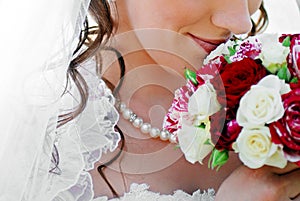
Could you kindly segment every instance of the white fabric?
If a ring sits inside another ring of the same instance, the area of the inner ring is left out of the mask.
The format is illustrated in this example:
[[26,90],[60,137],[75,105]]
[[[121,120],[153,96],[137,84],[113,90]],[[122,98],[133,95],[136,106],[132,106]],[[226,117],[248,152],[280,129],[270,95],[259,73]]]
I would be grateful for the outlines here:
[[153,201],[151,200],[160,201],[213,201],[215,196],[215,191],[211,189],[210,189],[206,191],[202,192],[199,190],[195,191],[192,195],[186,193],[181,190],[179,190],[175,191],[172,195],[165,195],[158,193],[153,192],[148,190],[149,186],[146,184],[139,184],[133,183],[130,188],[130,192],[127,193],[126,192],[124,196],[119,199],[117,198],[113,199],[109,199],[106,197],[100,197],[93,200],[96,201],[147,201]]
[[[77,38],[90,0],[45,0],[41,1],[33,0],[20,1],[0,0],[0,19],[1,29],[0,36],[1,40],[0,51],[1,70],[0,77],[0,128],[1,132],[0,147],[0,201],[21,201],[50,200],[59,191],[69,186],[60,185],[53,187],[58,179],[53,174],[49,174],[51,153],[53,148],[53,143],[56,138],[55,131],[60,98],[65,86],[66,71],[74,50],[78,42]],[[80,149],[69,136],[65,136],[59,145],[62,160],[69,153]],[[82,161],[81,157],[73,156],[75,161]],[[69,183],[76,182],[77,177],[70,179]],[[70,147],[67,151],[64,147]],[[72,159],[67,163],[73,163]],[[79,167],[71,171],[77,171]],[[67,173],[62,176],[68,177]]]
[[[49,168],[37,173],[37,184],[30,194],[31,196],[35,195],[35,200],[71,201],[88,201],[92,200],[94,196],[92,179],[88,171],[94,168],[94,163],[100,159],[102,152],[113,151],[117,146],[120,139],[119,133],[114,131],[114,127],[118,120],[119,116],[114,106],[115,100],[111,92],[102,80],[97,77],[95,70],[95,62],[92,60],[85,63],[80,70],[89,87],[89,96],[87,106],[83,113],[75,120],[62,127],[54,130],[56,134],[54,141],[58,149],[59,155],[59,163],[57,171],[59,174],[45,173]],[[75,90],[72,86],[69,92],[63,97],[64,107],[75,101],[74,105],[78,105],[76,101],[78,97]],[[43,149],[50,149],[53,142],[51,135],[46,135]],[[41,161],[40,168],[44,162],[49,160],[49,151],[43,151],[40,161]],[[46,190],[41,194],[41,187]]]
[[[76,184],[67,190],[60,193],[53,201],[90,201],[94,196],[91,176],[86,171],[94,168],[94,163],[99,160],[103,152],[112,151],[116,148],[120,138],[119,134],[112,129],[119,119],[119,115],[114,107],[115,99],[112,94],[103,81],[97,77],[95,70],[95,64],[92,59],[81,66],[81,72],[88,84],[90,97],[85,110],[74,122],[68,124],[67,129],[57,129],[64,133],[60,136],[70,136],[74,143],[81,147],[80,150],[74,150],[67,153],[65,159],[61,158],[62,162],[62,166],[60,167],[64,173],[64,171],[68,172],[68,177],[56,176],[57,177],[61,177],[60,181],[55,183],[61,185],[69,183],[67,181],[79,175],[79,178]],[[121,200],[128,201],[147,201],[152,200],[167,201],[172,200],[181,201],[212,201],[214,198],[214,191],[211,189],[206,192],[195,191],[192,196],[178,189],[173,195],[162,195],[149,191],[149,186],[145,184],[132,184],[131,187],[130,192],[125,194]],[[85,167],[76,173],[72,173],[70,168],[76,169],[76,167],[80,167],[83,163]],[[71,149],[71,146],[64,144],[62,145],[64,146],[57,148],[62,151]],[[108,201],[106,196],[97,198],[92,201]],[[83,162],[78,160],[76,161],[76,156],[82,156]],[[63,166],[65,160],[66,162],[66,168]],[[110,201],[116,201],[119,199],[114,199]],[[73,92],[71,96],[75,96]]]

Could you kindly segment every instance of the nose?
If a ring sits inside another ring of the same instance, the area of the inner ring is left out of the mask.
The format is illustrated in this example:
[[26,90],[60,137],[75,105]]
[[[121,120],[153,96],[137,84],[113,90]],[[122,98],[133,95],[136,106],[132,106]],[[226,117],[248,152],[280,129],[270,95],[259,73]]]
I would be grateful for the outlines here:
[[243,0],[237,0],[239,1],[233,0],[234,1],[231,0],[231,3],[224,1],[219,7],[215,9],[213,15],[212,13],[211,19],[212,23],[216,26],[227,30],[233,33],[234,34],[243,34],[247,33],[251,30],[252,26],[248,5],[247,1]]

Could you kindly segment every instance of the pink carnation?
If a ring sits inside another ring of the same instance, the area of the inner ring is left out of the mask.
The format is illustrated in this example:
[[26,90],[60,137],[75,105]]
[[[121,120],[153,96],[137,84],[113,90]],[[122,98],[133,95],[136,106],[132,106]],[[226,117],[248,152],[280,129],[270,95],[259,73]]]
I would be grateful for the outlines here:
[[254,43],[252,40],[252,42],[248,40],[244,41],[240,46],[238,50],[230,59],[233,62],[239,61],[244,59],[245,58],[249,58],[253,59],[253,60],[257,58],[261,52],[262,46],[260,42],[256,39],[255,39]]
[[290,37],[291,44],[290,45],[290,52],[287,57],[288,68],[293,76],[294,77],[298,77],[299,80],[300,78],[300,52],[298,51],[294,51],[294,47],[298,45],[300,45],[300,34],[284,34],[279,38],[279,42],[281,42],[281,43],[288,37]]
[[173,100],[172,104],[168,111],[167,115],[165,117],[164,121],[163,128],[167,130],[175,135],[177,134],[178,129],[180,129],[182,125],[181,120],[182,116],[187,115],[188,109],[188,102],[190,97],[193,93],[195,89],[195,87],[192,83],[188,82],[187,85],[180,88],[175,91],[175,96]]

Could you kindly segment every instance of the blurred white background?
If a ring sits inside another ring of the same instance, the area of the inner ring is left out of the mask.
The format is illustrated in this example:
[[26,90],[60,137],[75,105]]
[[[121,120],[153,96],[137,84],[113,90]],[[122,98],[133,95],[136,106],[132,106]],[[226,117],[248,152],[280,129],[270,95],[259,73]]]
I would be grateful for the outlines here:
[[298,5],[300,5],[300,0],[264,0],[265,6],[269,16],[269,25],[266,31],[266,32],[271,33],[300,33],[300,13]]

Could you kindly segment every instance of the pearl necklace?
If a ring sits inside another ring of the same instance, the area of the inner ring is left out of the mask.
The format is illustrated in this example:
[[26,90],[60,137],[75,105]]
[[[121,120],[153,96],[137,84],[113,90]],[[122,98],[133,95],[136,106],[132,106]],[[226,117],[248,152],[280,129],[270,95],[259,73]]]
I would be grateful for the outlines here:
[[165,129],[160,129],[156,127],[153,127],[150,123],[144,122],[142,118],[137,116],[131,109],[127,107],[125,103],[120,101],[116,101],[116,107],[117,109],[124,119],[129,121],[135,128],[140,129],[140,131],[144,134],[148,134],[153,138],[159,138],[164,141],[168,141],[172,143],[177,143],[176,136]]

